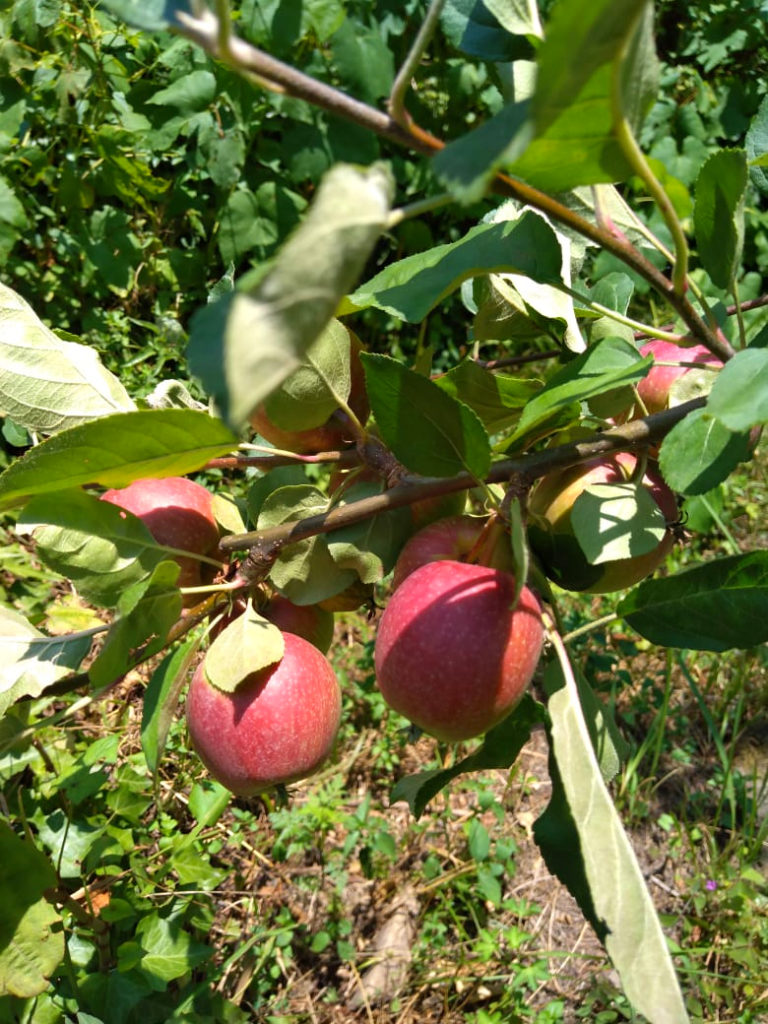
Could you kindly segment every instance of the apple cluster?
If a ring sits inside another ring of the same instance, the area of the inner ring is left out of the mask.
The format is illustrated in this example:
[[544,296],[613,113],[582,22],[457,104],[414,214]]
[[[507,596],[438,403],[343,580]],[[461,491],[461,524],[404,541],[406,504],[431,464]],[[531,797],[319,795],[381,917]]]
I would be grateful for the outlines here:
[[[463,514],[465,496],[449,496],[413,503],[411,537],[401,549],[394,568],[390,595],[377,627],[374,653],[377,684],[388,705],[425,731],[447,743],[483,735],[513,711],[531,682],[540,659],[544,637],[541,602],[531,588],[517,585],[515,561],[504,524],[497,516]],[[247,796],[312,775],[332,752],[341,716],[341,689],[327,657],[334,633],[334,612],[357,608],[370,598],[370,588],[361,584],[312,606],[298,606],[260,582],[247,593],[238,592],[209,628],[214,645],[195,670],[185,706],[191,742],[212,775],[238,795]],[[551,580],[568,590],[603,593],[626,588],[655,571],[671,548],[678,504],[651,461],[624,451],[549,474],[534,486],[528,500],[528,541],[539,566]],[[209,490],[182,477],[137,481],[124,489],[108,491],[101,497],[140,518],[158,543],[170,549],[180,568],[179,586],[189,589],[211,582],[220,535]],[[590,487],[627,484],[643,492],[662,517],[663,535],[641,553],[589,562],[577,539],[571,515],[578,500]],[[716,361],[704,350],[651,342],[640,350],[659,360],[638,387],[640,411],[658,411],[676,399],[684,376],[700,366],[709,369]],[[299,453],[333,450],[356,442],[348,418],[334,414],[310,429],[295,431],[271,422],[264,406],[253,415],[254,428],[275,445]],[[231,691],[222,685],[220,656],[213,672],[210,655],[222,636],[246,637],[237,631],[248,617],[278,638],[277,655],[263,660],[256,642],[253,652],[234,649],[242,669]],[[351,389],[347,405],[363,424],[369,413],[357,338],[349,332]],[[334,472],[329,483],[331,493],[341,496],[352,479],[377,478],[374,469],[364,466],[355,473]]]

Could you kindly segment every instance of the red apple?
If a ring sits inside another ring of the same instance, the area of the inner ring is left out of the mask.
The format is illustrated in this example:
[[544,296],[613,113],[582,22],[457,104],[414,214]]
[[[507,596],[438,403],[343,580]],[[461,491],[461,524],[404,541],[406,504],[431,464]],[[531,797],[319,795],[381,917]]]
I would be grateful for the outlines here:
[[311,643],[294,634],[285,632],[285,652],[280,662],[254,673],[230,694],[217,689],[206,678],[204,660],[194,674],[187,697],[186,714],[192,744],[211,774],[236,795],[248,796],[310,776],[321,766],[332,750],[340,721],[341,697],[338,682],[328,661]]
[[691,372],[692,368],[687,366],[662,366],[655,363],[694,363],[698,366],[708,366],[714,369],[722,367],[723,363],[703,345],[682,346],[666,341],[655,339],[639,347],[641,355],[653,355],[655,362],[645,378],[638,383],[637,390],[649,414],[661,411],[670,405],[670,390],[678,380]]
[[294,604],[281,595],[276,593],[260,611],[263,616],[279,627],[281,631],[292,633],[302,637],[314,645],[321,653],[326,654],[331,646],[334,630],[334,615],[318,605],[299,606]]
[[[216,550],[219,540],[219,528],[212,511],[212,494],[204,487],[184,477],[167,477],[136,480],[125,488],[107,490],[101,498],[137,516],[159,544],[201,555],[210,555]],[[180,587],[200,586],[203,581],[200,560],[193,557],[173,556],[181,568],[178,583]],[[190,594],[190,604],[198,599]]]
[[[471,553],[473,562],[510,572],[515,571],[511,545],[502,525],[498,523],[488,526],[488,519],[466,515],[456,515],[440,519],[426,526],[410,538],[401,551],[394,569],[393,588],[397,589],[412,572],[426,563],[445,560],[463,561]],[[487,527],[485,535],[480,539]]]
[[376,683],[388,704],[430,734],[452,743],[482,734],[506,717],[519,702],[530,682],[540,657],[543,635],[540,604],[525,586],[514,609],[515,577],[497,569],[450,560],[426,563],[411,573],[392,596],[380,620],[375,643]]
[[[348,417],[339,409],[324,423],[310,429],[295,431],[283,429],[271,421],[263,405],[257,408],[250,418],[251,426],[266,440],[276,448],[301,454],[311,454],[326,451],[333,451],[346,446],[356,439],[349,426]],[[359,355],[363,348],[362,344],[353,332],[349,331],[350,341],[350,393],[347,400],[348,404],[362,424],[367,420],[370,410],[365,384],[365,374]]]
[[[644,554],[593,565],[588,562],[574,534],[571,522],[571,510],[576,500],[586,487],[595,484],[626,482],[631,476],[637,464],[636,456],[623,452],[611,457],[593,460],[549,475],[541,480],[530,495],[528,535],[531,548],[538,558],[547,576],[564,589],[592,593],[607,593],[630,587],[652,573],[662,562],[673,546],[674,538],[672,531],[668,530],[658,545]],[[643,479],[643,486],[648,490],[670,525],[678,520],[678,511],[675,497],[650,463]]]

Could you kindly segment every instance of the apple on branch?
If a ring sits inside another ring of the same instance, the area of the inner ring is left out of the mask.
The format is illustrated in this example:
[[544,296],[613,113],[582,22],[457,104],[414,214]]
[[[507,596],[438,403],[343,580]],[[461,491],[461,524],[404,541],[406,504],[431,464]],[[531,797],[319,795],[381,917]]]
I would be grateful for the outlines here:
[[540,657],[543,635],[540,605],[531,591],[525,586],[515,604],[515,578],[509,573],[490,567],[450,560],[426,562],[407,576],[391,598],[379,622],[375,644],[376,683],[389,706],[438,739],[455,742],[483,734],[512,712],[530,683]]
[[[174,560],[180,565],[179,587],[195,587],[204,584],[203,563],[193,555],[212,556],[218,547],[220,531],[212,510],[213,496],[206,488],[185,477],[148,478],[135,481],[124,488],[107,490],[100,498],[134,514],[143,522],[158,544],[190,553],[190,555],[173,555]],[[184,604],[193,604],[196,600],[195,595],[188,595]]]
[[249,796],[308,777],[320,767],[332,751],[341,716],[341,695],[337,679],[328,660],[308,641],[290,632],[283,632],[284,653],[277,663],[258,670],[246,678],[230,693],[217,688],[207,679],[205,658],[195,672],[187,695],[186,716],[192,745],[214,778],[238,796]]
[[393,577],[393,589],[397,590],[406,578],[419,567],[430,562],[445,560],[469,561],[513,573],[515,568],[512,550],[504,525],[498,520],[491,522],[488,517],[476,517],[468,515],[453,515],[434,521],[413,535],[404,546],[395,565]]
[[643,476],[641,485],[661,512],[667,528],[653,548],[637,555],[591,564],[584,553],[575,535],[571,518],[574,503],[592,485],[627,483],[637,468],[637,457],[631,453],[620,452],[615,455],[592,460],[546,475],[531,492],[528,505],[528,537],[531,549],[538,559],[546,575],[564,589],[592,593],[609,593],[632,586],[649,575],[662,563],[674,544],[674,535],[671,526],[679,519],[676,497],[650,462]]

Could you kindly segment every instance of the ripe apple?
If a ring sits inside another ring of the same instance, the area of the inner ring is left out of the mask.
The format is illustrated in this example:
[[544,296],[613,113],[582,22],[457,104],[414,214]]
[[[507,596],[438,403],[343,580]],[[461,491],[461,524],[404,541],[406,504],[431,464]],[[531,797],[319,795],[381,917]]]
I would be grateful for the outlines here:
[[394,593],[381,617],[375,643],[376,684],[389,705],[421,728],[440,739],[453,742],[481,735],[506,717],[519,702],[531,680],[540,656],[543,638],[540,603],[526,586],[513,609],[515,582],[513,575],[493,568],[451,560],[430,562],[413,571]]
[[[212,511],[212,494],[204,487],[184,477],[142,478],[124,488],[107,490],[101,498],[137,516],[144,524],[157,542],[162,545],[202,555],[210,555],[216,550],[219,540],[219,528]],[[203,581],[202,563],[194,557],[173,556],[181,568],[178,583],[180,587],[200,586]],[[187,603],[194,604],[197,598],[190,594]]]
[[[488,527],[488,519],[466,515],[456,515],[439,519],[420,530],[411,537],[401,551],[394,569],[393,588],[397,589],[412,572],[426,563],[444,560],[462,561],[472,552],[474,562],[509,572],[515,571],[511,545],[501,523],[496,523]],[[487,526],[487,531],[480,542],[481,535]]]
[[195,672],[187,695],[186,714],[192,744],[211,774],[236,795],[248,796],[307,777],[316,771],[331,753],[340,721],[341,697],[337,679],[327,659],[309,642],[295,634],[284,632],[285,651],[280,662],[254,673],[230,694],[216,688],[206,678],[204,660]]
[[[644,554],[593,565],[588,562],[574,534],[571,522],[571,511],[576,500],[586,487],[596,484],[627,482],[637,465],[636,456],[622,451],[613,456],[594,460],[551,474],[541,480],[530,495],[528,535],[531,548],[538,558],[547,576],[564,589],[592,593],[607,593],[630,587],[652,573],[662,562],[673,546],[674,538],[672,531],[668,530],[658,545]],[[663,513],[668,524],[676,522],[678,518],[676,498],[650,463],[643,478],[643,484]]]
[[[298,606],[279,594],[275,594],[262,605],[255,601],[256,612],[277,626],[281,631],[293,633],[312,643],[321,653],[326,654],[331,646],[334,629],[334,615],[317,605]],[[212,639],[219,635],[223,630],[246,611],[246,598],[237,597],[225,615],[216,622],[210,633]]]
[[263,608],[259,609],[260,613],[282,631],[296,634],[313,644],[321,653],[326,654],[331,646],[334,630],[334,615],[318,605],[299,606],[294,604],[280,594],[275,594]]
[[[325,451],[333,451],[346,446],[356,439],[349,427],[349,419],[341,410],[337,410],[324,423],[306,430],[291,431],[281,428],[270,419],[263,405],[255,410],[250,419],[251,426],[265,439],[276,448],[301,454],[312,454]],[[367,420],[370,410],[365,384],[365,374],[359,355],[363,348],[362,343],[352,331],[348,331],[350,340],[350,391],[347,402],[362,424]]]
[[[637,390],[649,414],[661,411],[669,407],[671,398],[670,392],[677,381],[692,372],[693,367],[684,366],[666,366],[654,364],[645,378],[638,383]],[[717,369],[722,367],[723,363],[703,345],[682,346],[666,341],[656,339],[643,344],[639,350],[642,356],[652,354],[656,363],[694,363],[699,366]],[[696,397],[692,394],[686,397]]]

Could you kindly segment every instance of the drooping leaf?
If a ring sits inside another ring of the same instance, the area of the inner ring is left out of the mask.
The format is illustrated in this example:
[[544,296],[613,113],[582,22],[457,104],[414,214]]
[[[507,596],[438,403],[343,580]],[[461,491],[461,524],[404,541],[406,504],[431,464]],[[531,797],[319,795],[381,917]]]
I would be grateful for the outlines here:
[[191,638],[168,653],[153,673],[145,690],[142,709],[141,738],[142,748],[147,765],[152,773],[156,774],[164,749],[182,689],[201,641],[201,634]]
[[303,355],[333,316],[341,299],[353,286],[385,224],[392,190],[391,178],[382,165],[360,168],[339,164],[326,175],[303,222],[280,249],[268,270],[253,290],[233,292],[204,308],[193,319],[188,352],[192,371],[199,376],[229,422],[239,429],[256,407],[300,365]]
[[0,821],[0,900],[4,909],[0,919],[0,995],[11,995],[23,999],[31,999],[45,991],[52,975],[65,956],[65,938],[60,916],[53,905],[44,898],[44,891],[56,888],[57,878],[53,865],[32,843],[17,836],[4,821]]
[[88,484],[101,484],[108,487],[122,487],[136,479],[187,474],[199,469],[210,459],[227,454],[237,446],[237,439],[223,423],[205,413],[192,410],[166,409],[120,413],[62,431],[21,456],[0,476],[0,509],[22,504],[30,496]]
[[707,410],[730,430],[740,432],[768,422],[768,348],[749,348],[736,353],[718,374],[709,396]]
[[493,272],[515,272],[546,283],[560,281],[561,251],[555,233],[543,219],[529,211],[516,220],[493,224],[480,224],[473,228],[458,242],[441,245],[391,264],[349,296],[350,310],[374,307],[382,309],[401,319],[415,323],[420,322],[439,302],[458,288],[464,280]]
[[[632,171],[615,134],[616,117],[630,118],[635,129],[656,91],[656,59],[650,32],[650,5],[644,0],[630,0],[618,5],[609,0],[599,0],[586,6],[578,0],[565,0],[555,7],[537,60],[538,70],[531,111],[535,136],[522,155],[507,168],[511,173],[547,191],[565,191],[577,186],[624,180]],[[614,109],[616,68],[620,66],[620,110]]]
[[351,338],[346,327],[334,318],[305,353],[298,368],[265,401],[265,410],[271,421],[284,430],[303,430],[312,428],[324,423],[338,407],[337,398],[345,401],[349,396],[351,383],[350,372]]
[[110,414],[133,409],[135,405],[117,378],[102,366],[96,351],[87,346],[61,340],[39,320],[32,308],[12,289],[0,283],[0,413],[11,417],[18,424],[30,430],[48,434]]
[[39,556],[47,566],[72,581],[84,598],[97,606],[115,607],[126,588],[149,577],[155,566],[167,556],[141,520],[112,504],[80,490],[69,490],[51,494],[44,494],[32,499],[19,518],[19,525],[33,536]]
[[429,379],[409,369],[390,357],[363,353],[367,390],[374,415],[383,439],[400,461],[413,472],[429,476],[451,476],[465,469],[479,479],[485,478],[490,466],[490,446],[487,434],[477,415],[467,406],[452,397]]
[[503,373],[491,372],[472,360],[465,359],[434,382],[445,392],[468,406],[478,415],[490,435],[508,427],[519,418],[521,409],[542,387],[538,381],[527,379],[518,379]]
[[[338,594],[356,581],[356,572],[338,567],[330,554],[326,538],[318,535],[284,547],[270,572],[270,579],[282,594],[294,603],[300,605],[313,604]],[[313,485],[305,484],[284,486],[270,492],[261,505],[257,522],[258,529],[262,529],[324,513],[328,508],[328,497]]]
[[391,803],[405,799],[416,819],[421,816],[430,800],[455,778],[459,775],[470,772],[509,767],[516,759],[524,745],[529,739],[532,727],[543,720],[543,708],[529,694],[525,694],[520,702],[510,715],[486,734],[482,744],[476,751],[447,769],[438,769],[416,773],[398,780],[392,791]]
[[8,607],[0,607],[0,717],[18,699],[25,696],[39,696],[49,686],[76,669],[90,650],[92,639],[91,634],[68,636],[45,636],[21,615]]
[[749,648],[768,641],[768,551],[754,551],[750,553],[712,560],[665,578],[646,580],[628,594],[617,607],[617,613],[642,636],[657,645],[695,650],[723,651],[738,648]]
[[594,484],[585,488],[573,504],[570,520],[574,534],[588,562],[593,565],[640,556],[657,548],[666,534],[666,522],[664,514],[646,487],[641,482]]
[[706,493],[725,480],[739,463],[749,458],[749,433],[735,433],[730,430],[707,409],[696,409],[673,427],[664,439],[660,449],[659,464],[665,480],[674,491],[684,495],[697,495]]
[[744,232],[744,201],[748,177],[746,153],[742,150],[722,149],[710,155],[700,170],[695,188],[694,225],[698,253],[703,266],[717,286],[728,290],[737,274],[742,252]]
[[207,680],[218,689],[227,693],[233,693],[239,685],[254,674],[279,662],[284,655],[284,643],[282,634],[279,628],[257,613],[249,601],[246,610],[227,625],[215,638],[205,657],[204,670]]
[[[568,679],[559,664],[552,662],[545,675],[545,686],[549,694],[548,708],[551,724],[552,749],[569,814],[578,837],[578,847],[570,846],[569,853],[586,882],[589,898],[583,909],[595,926],[621,979],[622,986],[633,1008],[648,1019],[678,1024],[687,1024],[688,1018],[663,931],[631,845],[603,779],[583,711],[575,678],[571,672]],[[572,894],[578,899],[585,894],[580,887]]]
[[544,388],[525,407],[512,440],[513,444],[545,423],[562,409],[576,402],[580,402],[628,384],[635,383],[646,375],[653,361],[651,356],[641,357],[634,345],[623,339],[614,337],[604,339],[573,359],[551,377]]

